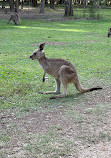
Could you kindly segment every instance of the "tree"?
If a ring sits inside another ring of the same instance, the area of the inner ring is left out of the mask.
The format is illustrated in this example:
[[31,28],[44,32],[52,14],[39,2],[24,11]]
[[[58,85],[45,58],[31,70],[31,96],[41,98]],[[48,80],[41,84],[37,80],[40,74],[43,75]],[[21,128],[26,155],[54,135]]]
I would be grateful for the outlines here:
[[32,5],[33,7],[37,7],[37,0],[32,0]]
[[19,0],[16,0],[15,3],[15,12],[17,12],[18,14],[19,4]]
[[40,9],[40,13],[44,13],[45,0],[41,0]]
[[72,0],[65,0],[64,4],[65,2],[65,14],[63,15],[68,16],[73,16],[73,11]]
[[2,3],[2,9],[5,9],[5,0],[3,0]]
[[21,9],[23,9],[24,3],[24,1],[22,0],[21,5]]
[[10,10],[10,12],[13,12],[14,10],[14,0],[9,0]]
[[53,9],[54,9],[54,0],[50,0],[50,8]]

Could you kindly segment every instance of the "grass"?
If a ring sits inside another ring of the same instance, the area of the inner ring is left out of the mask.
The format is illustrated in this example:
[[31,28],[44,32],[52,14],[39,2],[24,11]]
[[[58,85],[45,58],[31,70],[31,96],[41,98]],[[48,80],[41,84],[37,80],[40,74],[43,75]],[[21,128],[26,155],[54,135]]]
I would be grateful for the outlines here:
[[[42,83],[42,71],[37,61],[32,61],[28,58],[36,48],[38,43],[47,42],[56,42],[56,44],[57,45],[48,45],[46,44],[45,48],[46,56],[56,58],[64,58],[72,62],[75,66],[79,74],[81,82],[89,86],[96,86],[98,81],[98,84],[104,86],[108,83],[110,84],[111,74],[110,75],[111,67],[110,65],[111,59],[110,55],[111,51],[110,49],[111,41],[107,36],[107,29],[110,25],[110,22],[108,20],[96,21],[97,20],[89,21],[78,20],[76,21],[72,21],[52,22],[28,20],[22,20],[22,23],[18,26],[14,26],[11,24],[7,25],[5,20],[0,20],[0,32],[1,30],[0,39],[0,56],[1,72],[0,78],[1,82],[0,89],[1,108],[16,107],[28,108],[30,107],[42,105],[44,101],[48,100],[49,95],[42,95],[37,92],[41,91],[45,91],[49,89],[51,90],[55,89],[55,84],[52,77],[48,77],[47,81],[44,83]],[[69,88],[69,96],[70,94],[73,88]],[[57,43],[58,42],[63,42],[62,46]],[[48,104],[52,104],[52,101],[48,101]],[[72,94],[77,92],[73,90]]]
[[[46,157],[55,157],[55,158],[59,156],[68,156],[69,152],[70,152],[70,148],[68,146],[68,140],[67,142],[64,140],[59,140],[59,135],[57,138],[57,134],[58,134],[60,133],[56,132],[52,129],[48,132],[46,133],[48,134],[44,134],[40,135],[34,137],[35,141],[30,143],[30,145],[26,147],[27,152],[31,157],[30,153],[33,155],[31,156],[35,155],[35,153],[41,157],[42,155],[46,155]],[[64,143],[64,147],[63,145]]]

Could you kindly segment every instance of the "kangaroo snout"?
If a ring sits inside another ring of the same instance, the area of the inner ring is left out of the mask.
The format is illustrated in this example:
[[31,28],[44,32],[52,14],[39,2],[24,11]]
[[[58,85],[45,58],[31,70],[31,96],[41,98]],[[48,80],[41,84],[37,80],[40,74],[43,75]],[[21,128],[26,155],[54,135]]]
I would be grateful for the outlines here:
[[29,57],[33,60],[32,56]]

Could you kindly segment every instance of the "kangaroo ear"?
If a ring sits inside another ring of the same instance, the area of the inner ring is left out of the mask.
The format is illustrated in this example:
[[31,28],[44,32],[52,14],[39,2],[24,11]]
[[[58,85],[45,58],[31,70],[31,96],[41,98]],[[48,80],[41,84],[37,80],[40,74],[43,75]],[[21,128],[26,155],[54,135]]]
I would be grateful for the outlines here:
[[41,44],[40,43],[39,49],[40,47],[40,51],[42,51],[44,49],[45,43]]

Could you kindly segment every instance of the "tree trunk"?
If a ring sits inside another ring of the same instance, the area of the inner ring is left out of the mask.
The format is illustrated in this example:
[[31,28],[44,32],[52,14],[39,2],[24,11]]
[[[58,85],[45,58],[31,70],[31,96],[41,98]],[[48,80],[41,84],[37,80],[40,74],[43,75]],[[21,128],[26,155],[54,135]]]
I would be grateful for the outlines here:
[[53,9],[54,9],[54,0],[50,0],[50,8]]
[[32,0],[32,5],[33,7],[37,7],[37,0]]
[[86,0],[85,3],[85,7],[89,6],[88,5],[88,0]]
[[10,0],[9,2],[10,8],[10,12],[13,12],[14,10],[14,0]]
[[16,0],[15,3],[15,12],[17,12],[18,14],[19,6],[19,0]]
[[45,0],[41,0],[40,11],[40,13],[44,13]]
[[5,0],[3,0],[2,3],[2,9],[5,9]]
[[21,9],[23,9],[24,5],[24,1],[22,0],[21,5]]
[[48,5],[48,0],[45,0],[45,5]]
[[65,2],[65,14],[63,15],[68,16],[73,16],[73,11],[72,0],[65,0],[64,4]]

